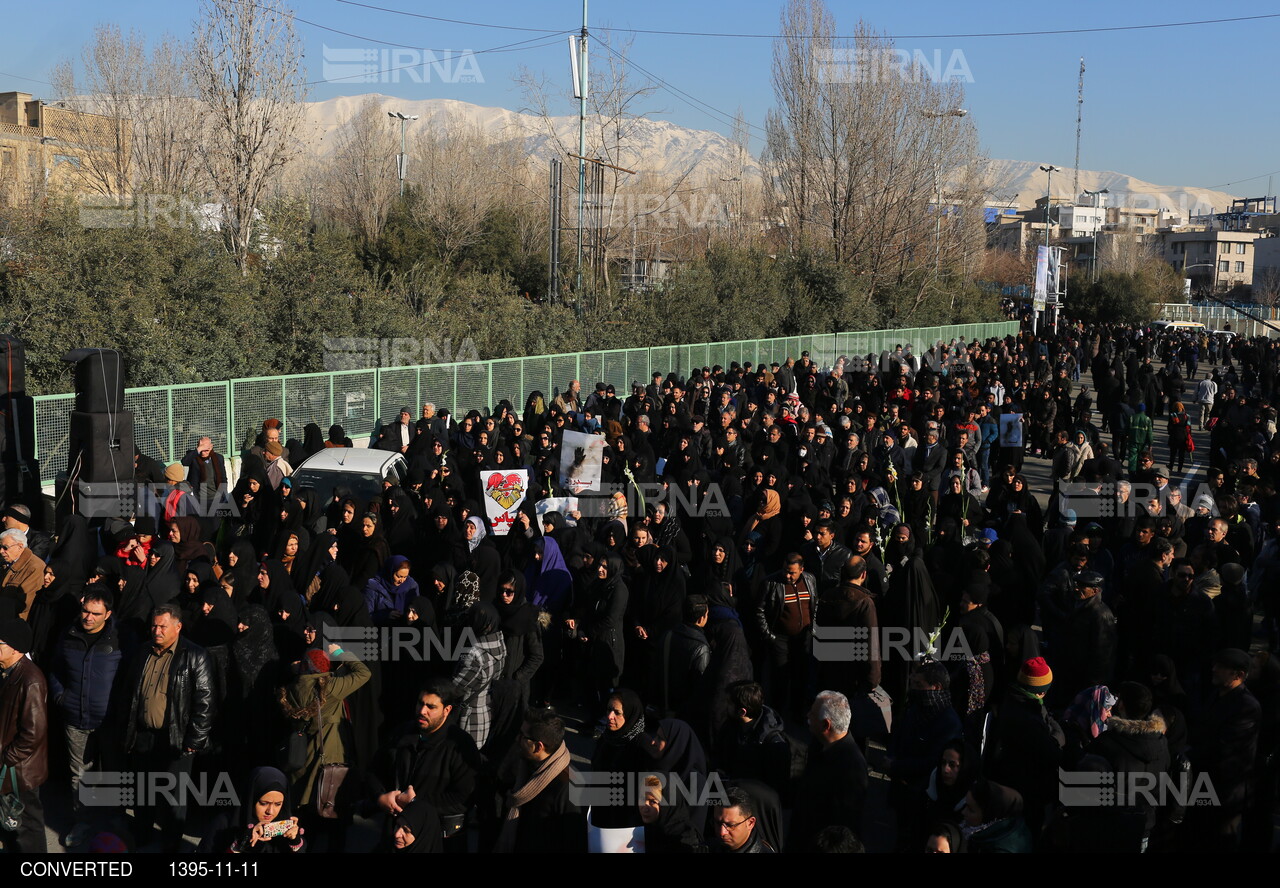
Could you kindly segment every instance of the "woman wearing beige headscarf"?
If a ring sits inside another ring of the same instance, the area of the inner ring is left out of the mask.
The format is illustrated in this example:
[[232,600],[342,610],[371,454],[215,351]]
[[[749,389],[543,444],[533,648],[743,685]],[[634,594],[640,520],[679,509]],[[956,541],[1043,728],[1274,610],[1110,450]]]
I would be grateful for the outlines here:
[[756,513],[745,523],[738,540],[739,544],[743,544],[751,533],[759,534],[760,538],[755,550],[757,558],[769,572],[780,568],[779,546],[781,538],[781,498],[776,490],[766,488],[760,491]]

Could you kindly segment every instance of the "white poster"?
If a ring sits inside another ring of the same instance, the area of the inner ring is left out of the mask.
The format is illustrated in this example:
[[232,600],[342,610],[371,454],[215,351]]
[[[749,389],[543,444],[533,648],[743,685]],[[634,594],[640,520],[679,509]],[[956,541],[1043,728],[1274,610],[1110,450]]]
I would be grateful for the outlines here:
[[536,502],[534,507],[537,515],[544,515],[549,512],[557,512],[564,515],[568,524],[574,525],[575,521],[569,517],[570,513],[577,511],[579,506],[577,497],[546,497]]
[[598,435],[590,435],[574,431],[565,431],[562,438],[561,455],[561,484],[571,495],[576,495],[585,490],[599,490],[603,462],[604,438]]
[[528,486],[528,469],[518,469],[516,470],[488,470],[480,472],[481,487],[484,492],[486,515],[495,536],[504,536],[508,534],[517,517],[519,509],[525,499]]
[[1037,311],[1044,311],[1049,284],[1050,273],[1049,269],[1051,260],[1050,251],[1048,247],[1042,245],[1037,247],[1036,267],[1033,296],[1033,308]]
[[1023,443],[1022,434],[1022,414],[1005,414],[999,417],[999,442],[1001,447],[1012,448],[1021,447]]

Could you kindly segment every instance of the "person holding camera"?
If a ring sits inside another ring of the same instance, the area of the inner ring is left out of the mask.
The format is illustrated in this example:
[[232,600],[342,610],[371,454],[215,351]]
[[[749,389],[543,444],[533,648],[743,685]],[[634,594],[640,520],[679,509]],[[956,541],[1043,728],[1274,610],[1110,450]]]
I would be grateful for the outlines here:
[[299,818],[293,815],[287,778],[281,771],[273,767],[259,767],[252,771],[234,821],[221,814],[198,850],[202,853],[262,854],[279,853],[299,853],[306,850],[305,830],[299,826]]

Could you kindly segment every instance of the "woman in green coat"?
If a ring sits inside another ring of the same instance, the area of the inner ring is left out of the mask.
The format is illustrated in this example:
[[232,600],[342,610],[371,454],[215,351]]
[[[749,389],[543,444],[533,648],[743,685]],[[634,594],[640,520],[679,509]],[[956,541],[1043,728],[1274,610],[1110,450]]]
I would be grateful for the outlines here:
[[[301,731],[307,736],[306,762],[301,769],[288,773],[293,797],[300,810],[313,805],[321,766],[325,764],[341,764],[350,762],[350,753],[340,728],[344,720],[343,701],[367,682],[372,674],[367,666],[348,654],[342,654],[341,659],[331,660],[331,656],[342,653],[338,645],[330,644],[328,654],[318,649],[311,649],[297,665],[299,673],[287,687],[281,689],[280,699],[285,718],[294,720],[292,730]],[[317,709],[319,714],[317,731]]]
[[1138,470],[1138,459],[1144,451],[1151,450],[1153,445],[1153,424],[1151,418],[1147,415],[1145,403],[1141,403],[1137,406],[1135,414],[1130,418],[1129,428],[1130,435],[1129,470],[1131,474]]

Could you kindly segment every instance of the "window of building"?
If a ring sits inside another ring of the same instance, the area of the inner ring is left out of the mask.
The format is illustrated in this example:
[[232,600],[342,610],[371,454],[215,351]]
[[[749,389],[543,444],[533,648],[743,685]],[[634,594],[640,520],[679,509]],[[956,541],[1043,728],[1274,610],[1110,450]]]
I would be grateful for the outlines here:
[[1219,245],[1219,253],[1224,254],[1228,254],[1231,252],[1232,244],[1225,242],[1220,242]]
[[1230,263],[1224,260],[1218,263],[1218,268],[1219,272],[1228,272]]
[[1237,243],[1235,252],[1238,254],[1245,254],[1246,250],[1247,244],[1243,243]]
[[1245,263],[1242,261],[1236,261],[1234,264],[1234,271],[1237,273],[1243,273],[1245,270]]
[[14,165],[14,149],[5,147],[7,148],[0,149],[0,173],[10,173]]

